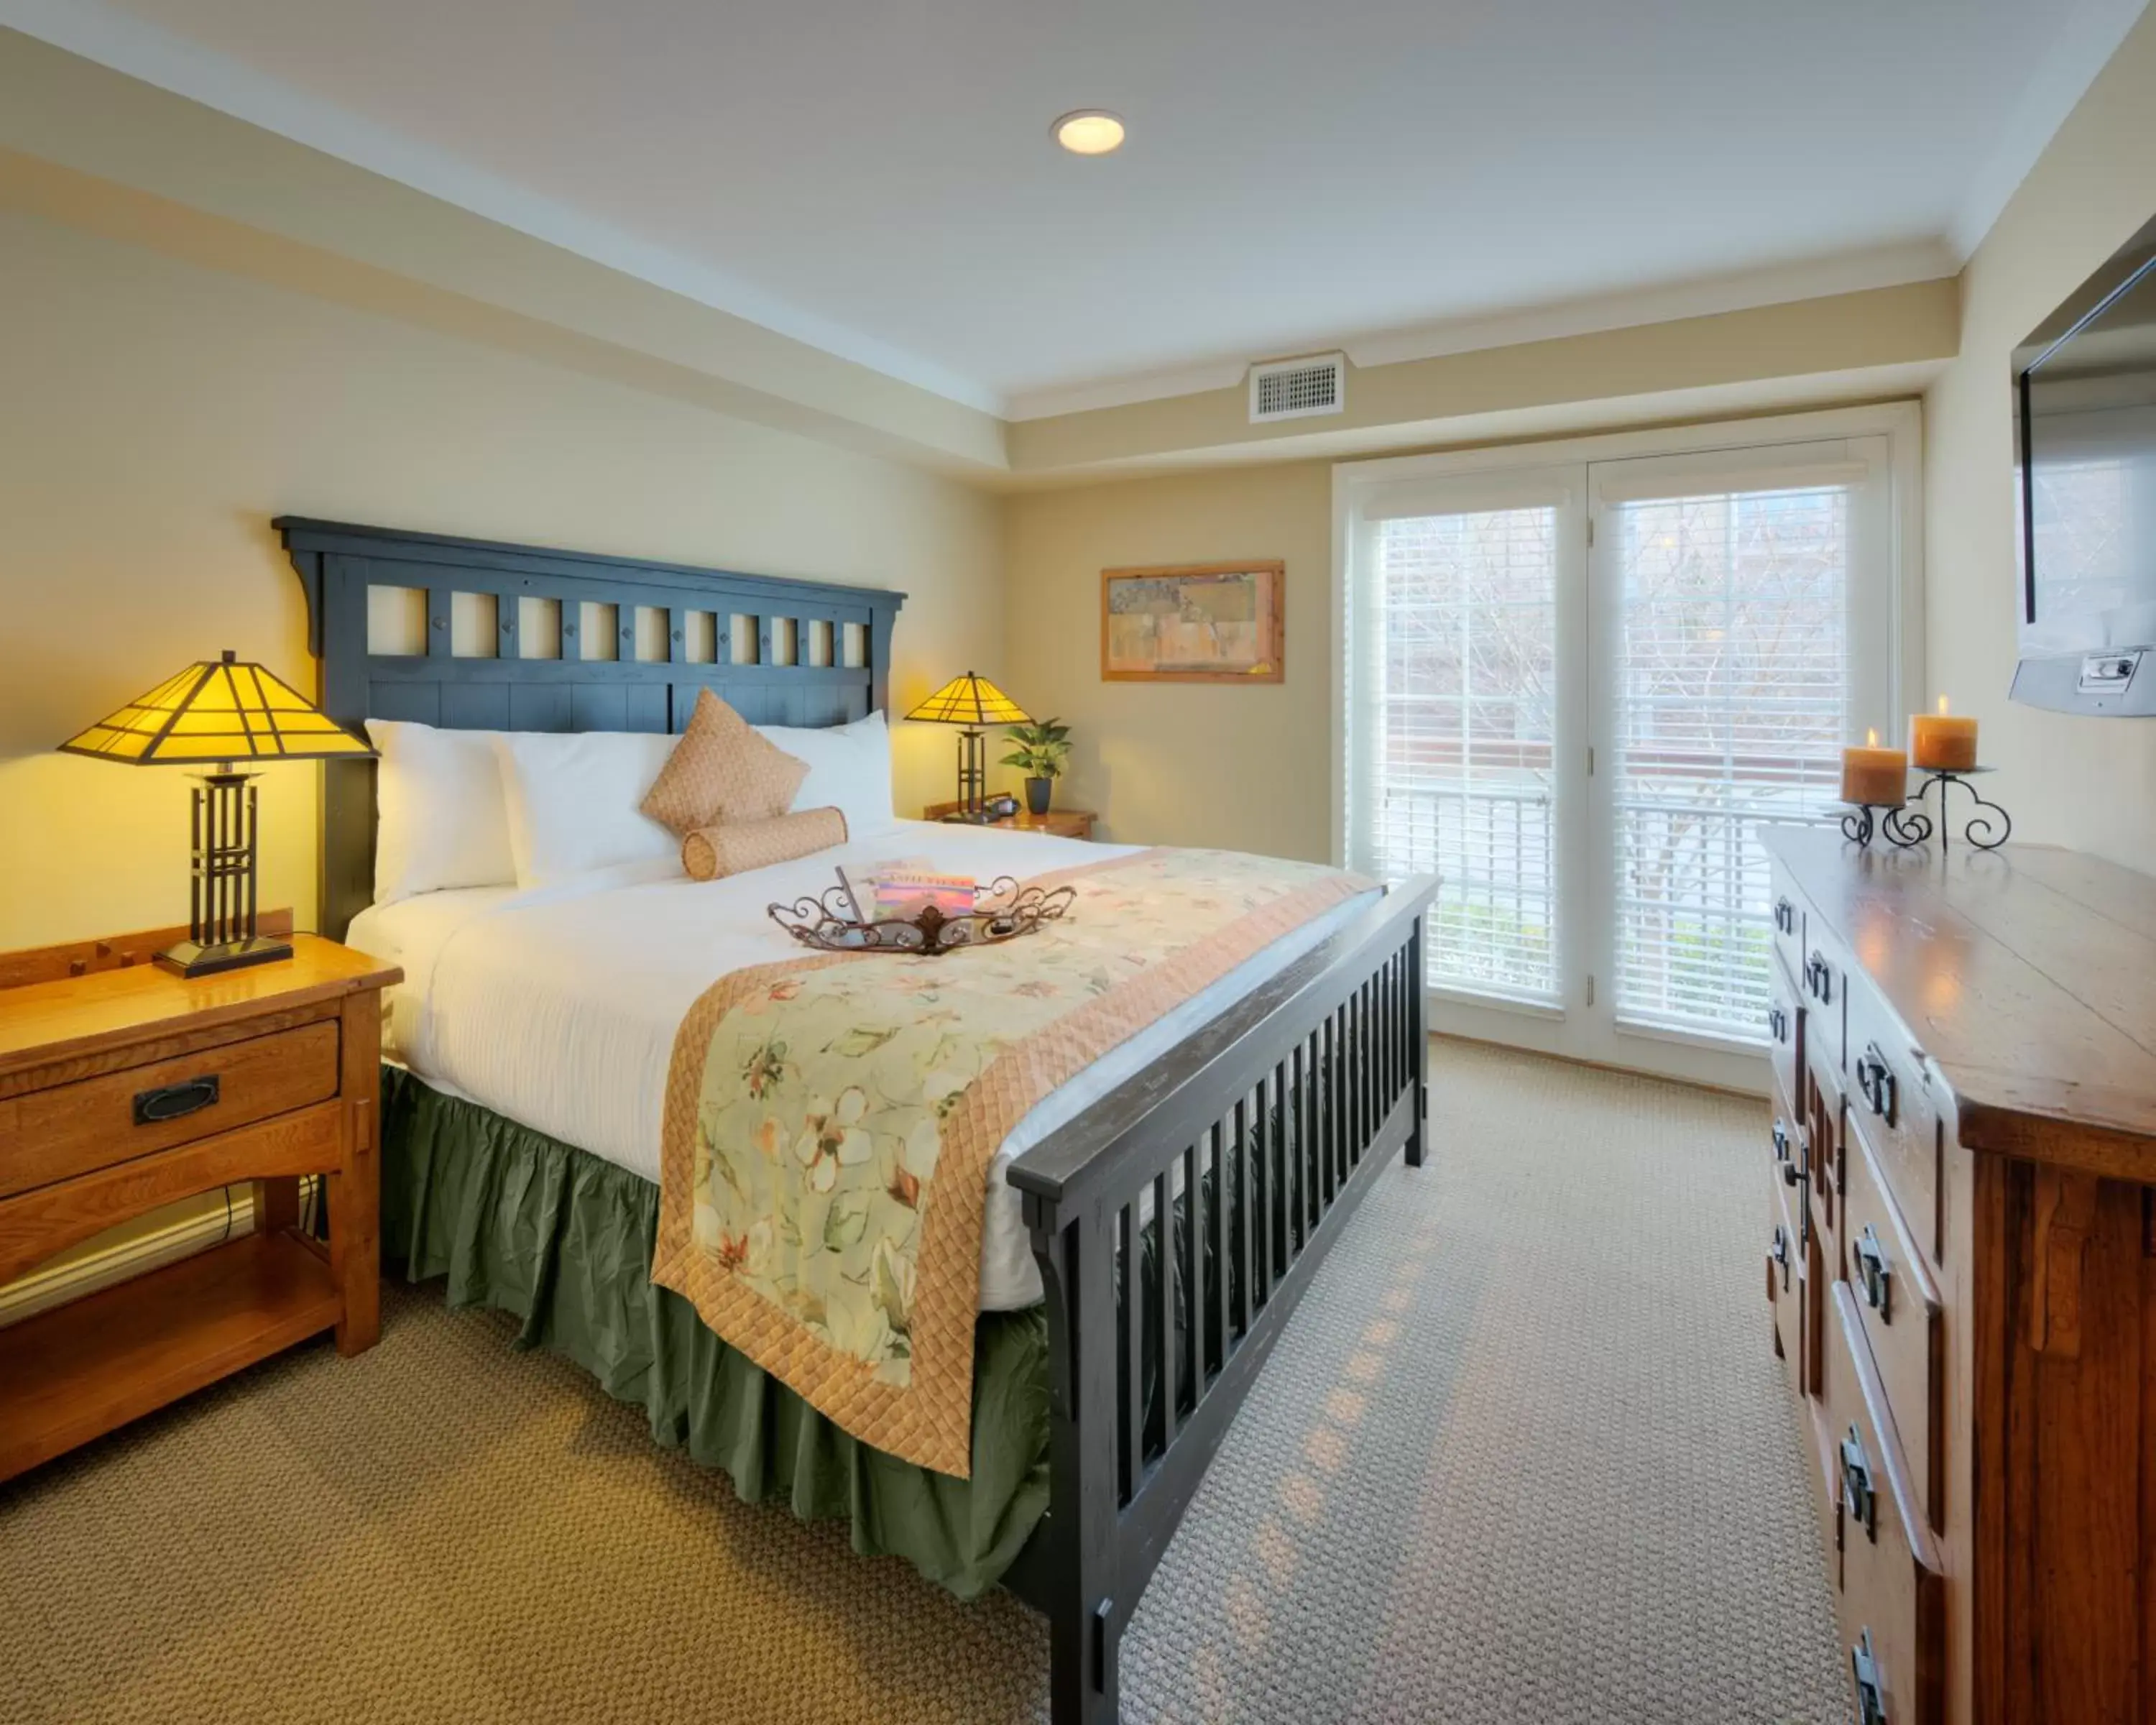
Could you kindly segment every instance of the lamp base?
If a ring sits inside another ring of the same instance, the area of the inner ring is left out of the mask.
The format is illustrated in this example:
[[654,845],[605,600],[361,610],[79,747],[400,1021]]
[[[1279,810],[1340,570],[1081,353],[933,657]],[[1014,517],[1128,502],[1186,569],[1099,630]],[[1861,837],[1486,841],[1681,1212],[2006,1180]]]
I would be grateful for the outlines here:
[[251,936],[224,942],[204,943],[186,939],[154,955],[157,963],[185,977],[201,976],[291,957],[294,949],[289,942],[266,937]]

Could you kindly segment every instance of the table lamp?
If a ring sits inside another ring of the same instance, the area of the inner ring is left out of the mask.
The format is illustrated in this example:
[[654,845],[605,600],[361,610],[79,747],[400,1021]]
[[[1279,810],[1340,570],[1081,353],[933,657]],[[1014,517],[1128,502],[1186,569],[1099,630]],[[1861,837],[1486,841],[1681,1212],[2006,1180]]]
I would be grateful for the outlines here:
[[184,975],[197,976],[290,957],[290,942],[257,934],[257,815],[254,773],[235,770],[234,762],[364,757],[375,753],[365,740],[340,725],[266,670],[227,650],[218,661],[197,662],[61,745],[62,751],[130,765],[207,766],[192,795],[190,937],[155,955],[158,961]]
[[910,720],[962,726],[958,743],[957,789],[958,819],[978,823],[988,819],[983,806],[985,779],[983,726],[1030,723],[1029,716],[993,684],[969,671],[944,685],[906,716]]

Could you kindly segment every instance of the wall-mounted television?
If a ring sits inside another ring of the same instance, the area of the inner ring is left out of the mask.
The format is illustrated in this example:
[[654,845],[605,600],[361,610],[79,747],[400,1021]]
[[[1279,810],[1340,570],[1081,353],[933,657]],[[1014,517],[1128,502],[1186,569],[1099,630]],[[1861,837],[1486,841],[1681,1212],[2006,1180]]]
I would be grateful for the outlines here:
[[2020,656],[2011,694],[2016,701],[2059,710],[2105,716],[2156,716],[2156,221],[2150,222],[2017,349],[2014,365],[2018,401],[2021,598]]

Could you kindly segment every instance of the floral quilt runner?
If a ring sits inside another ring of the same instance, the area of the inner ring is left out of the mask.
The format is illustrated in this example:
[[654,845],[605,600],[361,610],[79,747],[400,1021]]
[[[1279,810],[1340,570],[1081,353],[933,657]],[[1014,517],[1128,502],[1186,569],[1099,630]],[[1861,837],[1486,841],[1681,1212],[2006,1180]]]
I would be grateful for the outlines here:
[[1282,936],[1370,886],[1332,869],[1224,852],[1162,849],[1061,872],[1032,884],[1073,886],[1068,912],[1031,937],[932,958],[870,954],[808,956],[732,973],[700,998],[676,1034],[664,1113],[660,1220],[652,1279],[688,1296],[711,1329],[857,1438],[911,1463],[969,1477],[973,1358],[987,1171],[1000,1144],[1026,1112],[1061,1084]]

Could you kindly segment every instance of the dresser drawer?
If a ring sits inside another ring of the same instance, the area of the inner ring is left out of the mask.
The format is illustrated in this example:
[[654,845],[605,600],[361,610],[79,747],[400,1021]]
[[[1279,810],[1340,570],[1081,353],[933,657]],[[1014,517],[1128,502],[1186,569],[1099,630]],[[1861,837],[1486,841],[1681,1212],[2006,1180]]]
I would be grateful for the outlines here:
[[1813,1226],[1829,1235],[1827,1256],[1839,1274],[1836,1248],[1840,1244],[1841,1199],[1846,1184],[1845,1157],[1847,1107],[1837,1073],[1809,1060],[1804,1071],[1803,1112]]
[[1886,1411],[1883,1391],[1869,1363],[1854,1291],[1845,1282],[1834,1288],[1829,1319],[1830,1348],[1855,1392],[1835,1405],[1835,1490],[1841,1549],[1841,1588],[1836,1607],[1851,1672],[1855,1717],[1877,1725],[1938,1725],[1943,1717],[1945,1583],[1936,1547]]
[[1860,1118],[1848,1134],[1844,1271],[1854,1296],[1854,1307],[1882,1389],[1891,1424],[1908,1468],[1917,1502],[1933,1529],[1944,1530],[1944,1328],[1941,1299],[1928,1262],[1888,1193]]
[[1806,1014],[1802,1050],[1806,1059],[1830,1070],[1841,1070],[1845,1060],[1844,1015],[1849,967],[1834,939],[1820,928],[1810,927],[1804,952],[1794,968],[1800,1002]]
[[1783,1360],[1793,1392],[1801,1400],[1804,1389],[1804,1364],[1806,1340],[1803,1312],[1811,1286],[1806,1263],[1807,1242],[1803,1230],[1803,1194],[1801,1185],[1786,1183],[1783,1172],[1800,1168],[1793,1139],[1789,1161],[1775,1161],[1768,1173],[1766,1279],[1777,1356]]
[[1849,990],[1848,1111],[1860,1122],[1893,1200],[1922,1249],[1936,1264],[1940,1255],[1938,1117],[1925,1086],[1922,1060],[1911,1040],[1867,982]]
[[1769,965],[1769,999],[1765,1027],[1768,1036],[1770,1060],[1778,1081],[1785,1095],[1799,1097],[1803,1094],[1799,1076],[1802,1069],[1801,1039],[1803,1015],[1796,983],[1793,972],[1777,953],[1777,959]]
[[309,1106],[336,1095],[339,1086],[339,1029],[335,1020],[326,1020],[0,1100],[0,1198]]
[[1773,870],[1772,886],[1773,901],[1770,911],[1774,948],[1792,978],[1801,973],[1804,952],[1805,911],[1803,902],[1779,865]]

